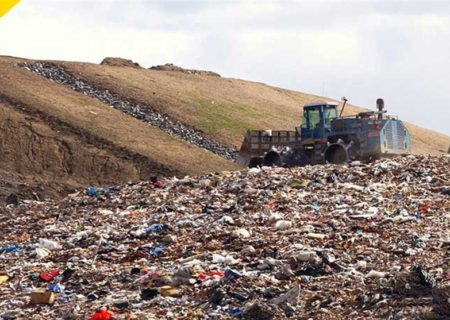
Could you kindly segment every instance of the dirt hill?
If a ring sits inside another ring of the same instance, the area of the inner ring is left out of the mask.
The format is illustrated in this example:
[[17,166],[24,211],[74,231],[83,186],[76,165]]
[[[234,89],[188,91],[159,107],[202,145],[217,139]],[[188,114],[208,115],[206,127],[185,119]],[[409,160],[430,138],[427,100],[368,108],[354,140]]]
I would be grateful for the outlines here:
[[[189,72],[181,68],[139,68],[137,63],[121,59],[105,59],[101,65],[84,63],[51,61],[38,64],[34,61],[0,56],[0,199],[13,192],[27,196],[34,192],[37,197],[57,197],[87,186],[113,185],[146,180],[153,176],[170,176],[199,175],[222,170],[233,170],[239,168],[231,161],[233,150],[238,148],[247,129],[292,129],[300,123],[302,104],[323,99],[316,96],[269,86],[264,84],[215,76],[214,72],[202,71]],[[413,137],[413,152],[435,154],[447,152],[450,137],[412,125],[407,125]],[[351,105],[346,108],[346,114],[356,114],[360,109]]]

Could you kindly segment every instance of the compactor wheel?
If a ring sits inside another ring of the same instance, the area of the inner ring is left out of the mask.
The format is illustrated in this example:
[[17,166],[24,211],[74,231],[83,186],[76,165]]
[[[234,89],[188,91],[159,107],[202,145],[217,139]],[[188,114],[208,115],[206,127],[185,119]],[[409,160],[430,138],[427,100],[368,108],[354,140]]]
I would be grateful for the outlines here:
[[335,150],[334,151],[331,156],[331,162],[334,164],[343,164],[348,162],[348,156],[347,152],[344,148],[340,147]]
[[269,151],[265,156],[263,160],[263,165],[266,166],[271,166],[282,167],[283,165],[283,164],[280,153],[279,153],[275,151]]

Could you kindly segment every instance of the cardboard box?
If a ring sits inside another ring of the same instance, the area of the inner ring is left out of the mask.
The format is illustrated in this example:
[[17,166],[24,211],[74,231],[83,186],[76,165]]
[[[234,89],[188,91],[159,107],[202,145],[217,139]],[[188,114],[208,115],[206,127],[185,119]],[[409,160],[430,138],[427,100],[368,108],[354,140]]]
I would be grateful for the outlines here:
[[33,291],[35,292],[31,292],[31,303],[34,304],[53,304],[53,303],[55,299],[55,295],[53,292],[39,291]]

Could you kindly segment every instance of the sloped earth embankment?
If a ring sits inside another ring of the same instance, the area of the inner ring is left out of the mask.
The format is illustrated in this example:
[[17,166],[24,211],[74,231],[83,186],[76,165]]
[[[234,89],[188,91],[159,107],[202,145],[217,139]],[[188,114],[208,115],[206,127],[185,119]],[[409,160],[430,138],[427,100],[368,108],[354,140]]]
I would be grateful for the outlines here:
[[[268,168],[246,170],[142,183],[111,189],[91,190],[60,202],[32,202],[8,208],[0,222],[0,228],[10,236],[0,239],[0,254],[2,270],[0,317],[52,319],[90,318],[101,307],[115,314],[115,319],[240,319],[253,320],[300,319],[448,319],[450,315],[450,269],[448,261],[450,214],[450,157],[410,156],[364,164],[355,162],[346,167],[330,165],[288,169]],[[37,289],[53,291],[56,296],[54,305],[30,304],[30,293]]]
[[162,175],[177,175],[176,170],[170,170],[141,155],[136,154],[113,145],[109,142],[72,127],[53,117],[40,113],[36,110],[14,102],[5,97],[0,97],[0,165],[2,172],[2,181],[9,181],[0,186],[0,200],[4,200],[10,193],[16,193],[21,198],[30,198],[31,193],[41,199],[48,197],[57,198],[63,196],[77,188],[83,188],[89,185],[108,185],[123,184],[131,181],[148,180],[151,176]]
[[55,64],[38,62],[34,63],[25,62],[18,65],[55,82],[68,87],[75,91],[97,99],[123,112],[160,129],[165,132],[171,135],[179,138],[198,147],[202,148],[229,160],[234,160],[236,155],[236,150],[229,146],[224,145],[206,137],[200,131],[173,120],[168,117],[157,112],[150,106],[134,102],[118,96],[106,90],[94,87],[82,80],[77,78],[68,72],[62,67]]

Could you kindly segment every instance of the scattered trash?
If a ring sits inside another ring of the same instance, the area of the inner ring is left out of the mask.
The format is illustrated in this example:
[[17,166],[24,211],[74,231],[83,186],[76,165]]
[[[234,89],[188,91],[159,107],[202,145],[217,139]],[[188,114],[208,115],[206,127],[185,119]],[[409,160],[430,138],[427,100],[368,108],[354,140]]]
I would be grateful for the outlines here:
[[170,297],[178,296],[180,295],[180,291],[178,289],[170,287],[171,286],[164,286],[160,288],[160,292],[162,296],[172,296]]
[[280,220],[275,223],[275,228],[279,230],[283,230],[290,229],[292,226],[292,222],[290,221]]
[[386,273],[385,272],[381,272],[373,270],[371,271],[364,277],[369,278],[384,278],[386,277]]
[[276,313],[274,309],[267,304],[258,301],[252,304],[243,310],[243,315],[245,319],[252,320],[269,320],[276,319],[277,314]]
[[127,300],[123,300],[122,298],[122,300],[118,300],[114,301],[114,306],[117,308],[121,309],[125,308],[128,308],[130,304],[129,303]]
[[229,313],[234,316],[237,316],[241,314],[243,310],[243,308],[239,307],[229,307],[228,310]]
[[423,284],[432,288],[436,287],[437,283],[435,276],[434,276],[429,272],[423,269],[419,266],[414,266],[413,268],[413,272],[418,276],[422,284]]
[[230,269],[226,269],[228,270],[225,270],[224,276],[226,277],[233,278],[240,278],[244,276],[239,272],[235,270]]
[[289,303],[289,304],[294,306],[298,304],[298,301],[300,293],[300,285],[297,285],[291,289],[287,292],[283,294],[278,297],[269,300],[269,304],[270,303],[278,305],[285,303]]
[[19,199],[17,195],[13,193],[9,195],[8,196],[5,201],[5,204],[8,206],[15,206],[19,205]]
[[[161,179],[162,187],[154,187],[158,179],[117,187],[95,188],[95,192],[81,192],[59,202],[31,200],[8,208],[0,221],[0,228],[7,236],[0,239],[0,318],[85,319],[112,319],[114,310],[117,319],[227,319],[231,318],[254,319],[354,319],[415,318],[418,312],[431,312],[438,318],[450,318],[450,268],[447,263],[450,244],[450,203],[442,188],[450,188],[450,157],[408,156],[400,158],[340,166],[329,165],[287,169],[262,167],[257,170],[217,173],[204,176]],[[306,185],[292,182],[311,181]],[[333,182],[326,180],[334,174]],[[28,308],[30,301],[36,307]]]
[[44,281],[48,282],[52,281],[55,277],[59,275],[59,271],[57,270],[52,270],[52,271],[39,274],[39,278]]
[[249,238],[251,236],[248,230],[242,228],[237,230],[236,230],[232,232],[231,236],[234,238]]
[[40,247],[45,249],[54,250],[58,249],[59,247],[58,243],[54,241],[45,239],[40,239],[39,242]]
[[151,226],[149,226],[151,227],[147,229],[146,232],[148,234],[156,233],[160,233],[164,231],[164,226],[160,224],[156,224]]
[[159,293],[157,289],[144,289],[141,291],[141,295],[140,295],[142,300],[150,300],[156,297]]
[[98,310],[100,311],[95,312],[93,316],[88,319],[90,320],[112,320],[113,313],[105,309]]
[[11,310],[4,312],[0,314],[0,319],[10,320],[17,319],[23,316],[24,314],[24,312],[19,310]]
[[18,253],[20,250],[21,249],[17,246],[6,245],[5,247],[4,245],[4,247],[0,249],[0,253]]
[[44,249],[42,248],[36,248],[35,250],[35,254],[37,259],[41,259],[47,257],[49,254],[50,256],[50,250],[45,248]]
[[86,189],[86,193],[91,196],[93,196],[97,195],[97,189],[93,187],[90,187]]
[[163,245],[159,245],[157,246],[149,252],[152,257],[156,257],[160,254],[164,252],[164,247]]
[[48,289],[48,291],[51,291],[57,293],[63,293],[65,288],[65,286],[60,284],[60,283],[56,284],[51,284]]

